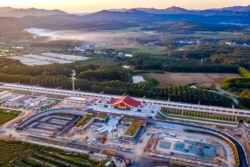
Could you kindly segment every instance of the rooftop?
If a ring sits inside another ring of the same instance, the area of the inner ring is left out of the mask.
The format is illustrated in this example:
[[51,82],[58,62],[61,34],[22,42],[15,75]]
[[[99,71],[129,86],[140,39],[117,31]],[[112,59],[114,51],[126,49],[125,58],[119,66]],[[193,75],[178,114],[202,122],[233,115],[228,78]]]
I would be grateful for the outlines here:
[[134,99],[127,95],[128,96],[123,96],[120,98],[115,98],[111,100],[111,105],[115,105],[121,103],[123,103],[129,106],[134,107],[138,107],[140,104],[140,102]]

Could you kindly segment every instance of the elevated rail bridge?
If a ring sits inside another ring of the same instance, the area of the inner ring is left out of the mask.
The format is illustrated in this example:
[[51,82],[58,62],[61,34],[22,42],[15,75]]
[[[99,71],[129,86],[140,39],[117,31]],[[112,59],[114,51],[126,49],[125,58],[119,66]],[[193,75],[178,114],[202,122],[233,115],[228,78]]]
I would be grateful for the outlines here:
[[[155,100],[147,99],[137,98],[135,99],[142,100],[147,102],[151,102],[152,104],[160,106],[164,108],[179,109],[183,109],[191,111],[204,112],[220,114],[237,116],[248,117],[250,118],[250,110],[244,110],[232,108],[228,108],[215,106],[210,106],[194,104],[189,104],[185,103],[168,101]],[[5,83],[0,83],[0,88],[3,88],[15,90],[21,90],[25,91],[42,93],[53,94],[68,96],[80,96],[103,97],[120,97],[115,95],[102,94],[87,92],[74,91],[68,90],[58,89],[48,88],[37,86],[33,86],[17,84]]]

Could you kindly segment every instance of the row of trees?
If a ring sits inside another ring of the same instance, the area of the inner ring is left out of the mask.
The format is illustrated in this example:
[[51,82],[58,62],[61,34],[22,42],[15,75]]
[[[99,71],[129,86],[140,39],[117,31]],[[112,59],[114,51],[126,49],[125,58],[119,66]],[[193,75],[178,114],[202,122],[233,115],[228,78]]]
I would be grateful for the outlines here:
[[142,56],[138,56],[132,59],[127,59],[127,64],[134,66],[135,69],[142,70],[160,70],[172,72],[208,72],[229,73],[237,73],[238,71],[238,66],[236,65],[230,65],[210,64],[206,63],[206,64],[201,63],[201,60],[193,59],[176,59],[165,57],[155,56],[146,55]]
[[197,72],[214,73],[237,73],[238,66],[228,65],[202,65],[198,64],[186,65],[178,64],[180,65],[163,64],[162,67],[162,68],[164,71],[175,72],[192,72],[196,73]]
[[166,114],[181,117],[190,117],[202,119],[207,119],[208,121],[212,121],[212,120],[216,122],[234,122],[238,119],[235,116],[227,115],[218,114],[202,112],[190,111],[185,110],[169,109],[162,109],[161,111]]
[[213,54],[209,59],[212,63],[216,63],[228,65],[236,65],[244,67],[248,69],[250,69],[250,48],[244,47],[234,47],[232,51],[233,52],[217,53]]
[[[63,75],[68,76],[72,73],[72,69],[73,69],[78,73],[88,70],[95,70],[100,67],[99,66],[90,64],[89,65],[75,64],[50,64],[52,65],[47,65],[31,66],[27,66],[19,65],[14,67],[12,66],[8,66],[4,68],[1,68],[5,66],[0,66],[0,70],[1,73],[10,74],[24,75],[35,76],[41,75],[43,72],[47,72],[50,75]],[[6,63],[8,63],[8,61],[3,61]],[[9,60],[11,59],[7,59],[5,60]]]
[[250,48],[242,46],[233,47],[224,45],[213,45],[209,44],[211,45],[202,45],[190,46],[185,50],[181,51],[170,49],[168,52],[170,57],[177,59],[183,60],[183,64],[185,64],[185,61],[189,61],[193,59],[198,59],[196,60],[204,59],[204,62],[208,63],[210,65],[218,64],[216,65],[241,66],[250,69]]
[[[175,86],[171,86],[164,88],[160,88],[149,86],[143,83],[136,84],[129,82],[122,82],[117,80],[115,81],[99,82],[91,81],[83,79],[77,79],[76,82],[76,88],[85,91],[94,92],[98,93],[102,91],[108,94],[115,94],[117,95],[128,94],[132,96],[151,98],[159,99],[176,101],[192,103],[197,103],[209,105],[227,106],[229,107],[234,103],[231,99],[212,92],[202,90],[198,89],[192,89],[187,87],[174,85]],[[42,86],[51,87],[60,87],[66,89],[72,89],[71,81],[70,77],[62,76],[38,76],[12,75],[4,74],[0,73],[0,82],[18,82],[33,85],[38,84]]]
[[5,68],[18,65],[21,65],[20,61],[6,58],[4,57],[0,57],[0,67]]
[[249,89],[250,87],[250,78],[227,78],[229,79],[225,79],[222,86],[224,87],[222,88],[234,88]]
[[[70,74],[72,73],[71,69],[75,69],[78,75],[78,78],[75,83],[77,88],[83,91],[96,92],[98,93],[103,91],[104,93],[120,95],[125,93],[133,96],[160,99],[185,102],[205,104],[209,105],[230,106],[234,103],[230,99],[214,93],[198,89],[191,89],[187,87],[179,86],[172,86],[164,88],[160,88],[156,87],[157,82],[154,80],[149,80],[144,83],[135,84],[130,82],[133,74],[131,70],[127,70],[120,67],[101,67],[94,65],[85,65],[74,63],[76,64],[69,64],[61,65],[59,64],[29,67],[30,66],[20,66],[0,67],[0,81],[13,83],[18,82],[25,84],[35,85],[38,84],[42,86],[55,88],[60,87],[66,89],[72,89]],[[156,57],[150,56],[151,59],[146,59],[148,56],[143,56],[135,59],[135,63],[146,63],[154,65],[158,63],[163,64],[164,58],[159,59]],[[186,61],[186,65],[194,68],[194,60]],[[179,61],[173,60],[168,60],[168,62],[175,63],[175,65],[179,63]],[[186,72],[186,68],[179,65],[179,68]],[[197,68],[200,67],[196,65]]]
[[242,74],[240,75],[246,78],[250,78],[250,71],[242,67],[240,67],[239,69],[239,73]]
[[[242,91],[239,98],[240,103],[244,106],[250,108],[250,90],[248,89],[246,89]],[[250,85],[250,82],[249,83]]]
[[85,79],[92,81],[106,81],[117,80],[127,82],[131,80],[132,75],[132,71],[123,68],[117,67],[103,67],[93,70],[89,70],[81,72],[79,75],[80,78]]
[[190,46],[185,50],[181,51],[170,49],[168,52],[170,57],[174,58],[178,58],[183,60],[198,59],[198,60],[203,59],[210,64],[231,65],[242,66],[248,69],[250,69],[250,48],[242,46],[232,47],[233,46],[221,45],[213,45],[209,44],[211,45],[202,45]]
[[243,78],[233,78],[225,79],[222,86],[224,87],[222,88],[230,89],[236,91],[238,91],[240,94],[238,98],[239,101],[241,105],[243,105],[245,107],[250,108],[250,74],[249,70],[248,70],[244,68],[240,67],[239,70],[239,72]]

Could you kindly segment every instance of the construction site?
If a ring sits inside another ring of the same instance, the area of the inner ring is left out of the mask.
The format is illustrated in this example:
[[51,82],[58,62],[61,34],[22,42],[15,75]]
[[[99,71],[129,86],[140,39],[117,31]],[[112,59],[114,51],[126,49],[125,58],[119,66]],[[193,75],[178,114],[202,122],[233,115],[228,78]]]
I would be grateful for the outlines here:
[[119,116],[108,115],[101,113],[103,114],[91,114],[85,115],[81,121],[69,132],[72,134],[70,134],[74,141],[75,140],[83,140],[88,143],[91,144],[105,144],[106,146],[110,145],[114,145],[113,146],[128,143],[137,143],[140,139],[140,137],[144,131],[146,126],[146,120],[141,119],[143,120],[136,121],[135,119],[131,118],[123,118]]
[[[105,97],[94,95],[85,94],[84,96],[78,96],[77,92],[74,92],[74,96],[68,96],[61,100],[49,98],[45,96],[25,95],[5,91],[0,93],[1,105],[5,107],[18,107],[37,112],[30,112],[15,120],[13,125],[19,134],[26,136],[41,137],[49,140],[55,140],[66,141],[70,144],[78,145],[84,145],[84,147],[99,147],[103,148],[105,154],[116,156],[118,151],[133,155],[146,155],[194,165],[218,167],[224,167],[237,166],[239,163],[239,155],[235,146],[230,140],[204,128],[202,130],[189,126],[176,123],[171,123],[153,120],[154,116],[158,111],[160,107],[156,107],[155,103],[136,100],[128,96],[116,97]],[[42,111],[45,106],[54,107],[50,110]]]
[[222,166],[235,166],[236,162],[235,158],[232,155],[232,149],[229,144],[226,143],[223,139],[211,134],[205,134],[207,135],[196,133],[192,130],[188,130],[183,127],[170,124],[164,127],[160,128],[156,125],[148,127],[146,134],[142,137],[148,139],[143,152],[151,156],[166,158],[177,161],[180,161],[193,164],[198,164],[202,166],[215,166],[213,167]]

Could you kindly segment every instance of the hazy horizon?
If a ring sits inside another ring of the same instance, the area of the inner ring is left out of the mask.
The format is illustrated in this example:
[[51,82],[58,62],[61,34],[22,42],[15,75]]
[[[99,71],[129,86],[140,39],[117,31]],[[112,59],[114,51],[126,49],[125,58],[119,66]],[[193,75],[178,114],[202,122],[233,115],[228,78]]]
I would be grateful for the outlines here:
[[212,0],[208,1],[192,0],[187,1],[179,0],[172,0],[164,1],[166,0],[161,0],[156,3],[155,4],[155,0],[146,0],[146,2],[141,0],[130,1],[114,0],[98,1],[100,0],[87,0],[83,2],[79,2],[78,0],[71,0],[70,2],[66,0],[39,0],[35,1],[29,0],[19,0],[18,2],[13,0],[7,0],[3,1],[0,1],[0,7],[26,8],[53,9],[57,9],[62,10],[68,12],[84,13],[85,12],[94,12],[106,9],[118,9],[129,8],[127,9],[134,8],[155,8],[162,9],[170,7],[175,6],[187,9],[192,9],[196,10],[203,9],[219,8],[235,6],[247,6],[250,4],[249,0],[245,0],[237,1],[233,0],[223,1]]

